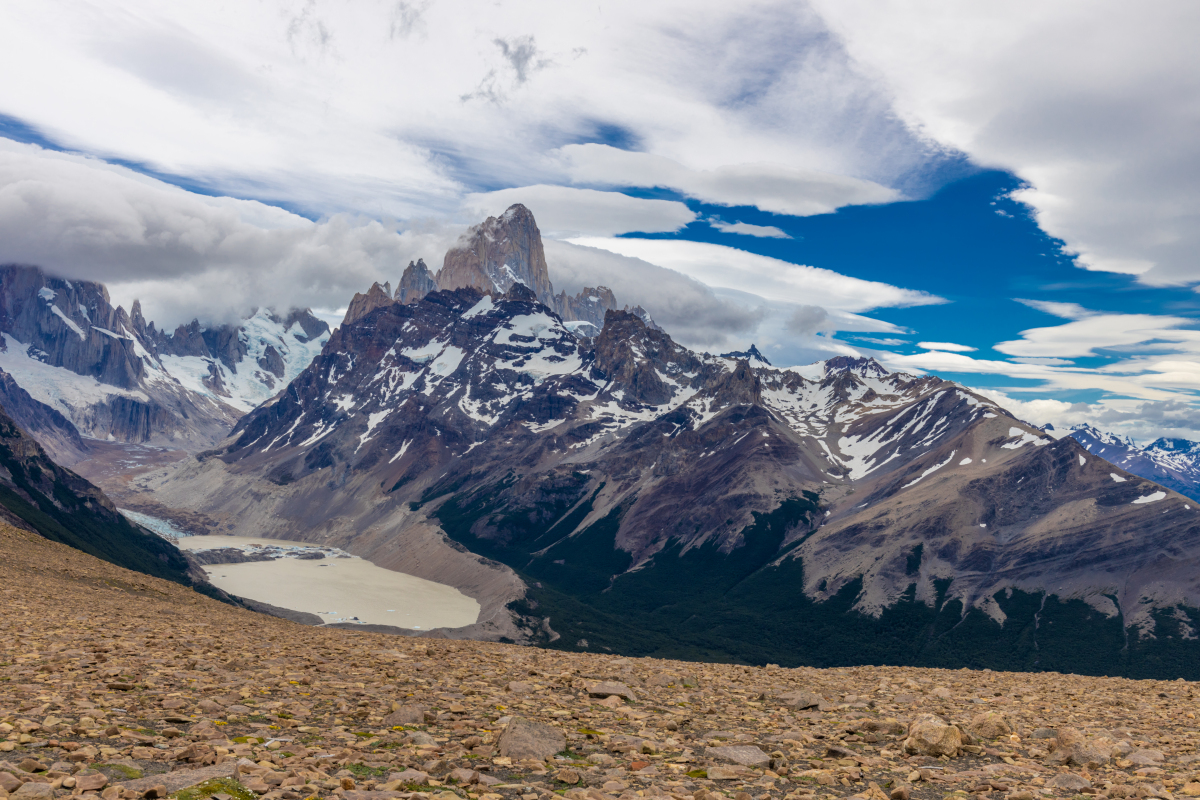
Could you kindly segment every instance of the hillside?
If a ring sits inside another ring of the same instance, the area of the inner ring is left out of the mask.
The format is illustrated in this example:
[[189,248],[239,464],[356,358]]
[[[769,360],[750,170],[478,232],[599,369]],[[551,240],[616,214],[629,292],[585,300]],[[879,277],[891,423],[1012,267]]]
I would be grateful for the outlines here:
[[[0,409],[0,516],[10,523],[120,566],[189,586],[194,585],[189,565],[181,552],[169,542],[135,525],[120,514],[105,494],[80,476],[56,464],[36,441],[22,430],[4,411]],[[199,585],[215,592],[197,575]]]
[[1041,674],[864,667],[834,670],[765,668],[538,650],[500,644],[311,628],[220,604],[174,583],[139,575],[6,525],[0,525],[0,684],[0,789],[16,798],[177,796],[179,800],[326,797],[367,800],[437,796],[442,800],[615,800],[619,798],[801,800],[852,796],[864,800],[938,800],[947,796],[1033,800],[1040,797],[1167,798],[1200,794],[1194,684]]

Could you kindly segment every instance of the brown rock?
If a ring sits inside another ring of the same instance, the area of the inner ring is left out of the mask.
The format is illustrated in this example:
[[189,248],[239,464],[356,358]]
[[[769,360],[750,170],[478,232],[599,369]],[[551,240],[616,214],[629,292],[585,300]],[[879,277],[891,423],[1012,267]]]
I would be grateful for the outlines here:
[[108,785],[108,777],[102,773],[97,772],[89,774],[78,774],[75,776],[76,780],[76,788],[85,791],[98,791]]
[[523,205],[515,204],[499,217],[491,217],[468,230],[445,255],[443,265],[435,277],[437,286],[444,290],[470,286],[486,294],[503,295],[517,282],[523,283],[541,300],[552,303],[553,289],[550,280],[541,237],[532,213]]
[[1059,728],[1051,749],[1050,760],[1055,763],[1066,764],[1083,767],[1103,765],[1109,761],[1112,753],[1112,742],[1104,738],[1088,740],[1081,731],[1070,727]]
[[780,701],[787,707],[794,710],[803,710],[811,708],[817,708],[826,702],[825,698],[813,692],[807,691],[798,691],[789,693],[780,696]]
[[1047,781],[1046,785],[1052,788],[1070,791],[1075,791],[1092,786],[1091,782],[1081,776],[1070,773],[1060,773]]
[[1012,726],[1008,719],[1001,713],[993,711],[987,711],[973,717],[966,729],[973,735],[982,739],[994,739],[1012,733]]
[[50,784],[46,783],[30,782],[22,785],[13,793],[9,796],[15,800],[53,800],[54,796],[54,791]]
[[22,785],[22,781],[6,771],[0,771],[0,789],[8,793],[14,792]]
[[710,747],[706,749],[705,754],[710,757],[724,761],[745,766],[756,766],[763,767],[769,764],[771,758],[757,746],[749,745],[735,745],[731,746]]
[[549,725],[531,721],[521,717],[513,717],[508,723],[499,741],[499,755],[516,760],[523,759],[546,760],[566,748],[566,738],[562,731]]
[[963,743],[961,733],[958,728],[931,714],[922,714],[909,725],[908,736],[903,745],[905,751],[913,754],[937,756],[944,755],[951,757],[956,756]]
[[427,710],[424,706],[412,704],[407,705],[403,705],[386,716],[383,720],[383,726],[392,727],[411,725],[418,725],[424,723],[424,716]]
[[558,771],[555,775],[555,779],[561,782],[571,785],[578,784],[581,779],[580,773],[574,769],[569,768],[565,768]]
[[617,696],[625,699],[631,702],[637,702],[637,697],[629,687],[622,683],[611,681],[603,681],[588,686],[588,693],[593,697],[600,697]]

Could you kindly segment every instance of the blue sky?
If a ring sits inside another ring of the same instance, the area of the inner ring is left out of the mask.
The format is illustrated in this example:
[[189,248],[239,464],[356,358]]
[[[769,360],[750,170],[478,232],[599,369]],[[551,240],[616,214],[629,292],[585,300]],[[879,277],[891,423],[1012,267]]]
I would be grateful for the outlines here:
[[562,289],[607,282],[622,302],[643,304],[685,345],[717,352],[756,343],[781,366],[847,352],[873,355],[895,369],[930,371],[986,391],[1032,423],[1094,423],[1144,440],[1165,434],[1200,437],[1200,334],[1196,331],[1200,253],[1200,61],[1187,35],[1200,23],[1200,6],[1180,0],[1135,7],[1113,0],[973,6],[926,0],[756,0],[741,4],[622,1],[568,8],[546,2],[265,0],[256,4],[161,4],[143,0],[22,0],[10,6],[0,37],[0,68],[21,78],[0,84],[0,260],[32,261],[62,275],[103,280],[120,303],[137,298],[159,324],[233,319],[255,305],[308,305],[332,314],[372,281],[393,280],[413,257],[435,265],[464,227],[519,200],[534,210],[546,238],[553,280]]

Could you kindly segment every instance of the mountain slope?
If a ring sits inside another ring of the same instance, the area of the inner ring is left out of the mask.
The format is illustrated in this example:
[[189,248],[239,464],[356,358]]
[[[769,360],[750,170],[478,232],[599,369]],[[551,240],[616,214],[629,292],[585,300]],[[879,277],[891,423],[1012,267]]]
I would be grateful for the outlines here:
[[[129,522],[100,490],[76,474],[57,465],[36,441],[17,426],[9,415],[0,410],[0,514],[10,523],[122,567],[189,586],[193,585],[188,562],[180,551],[167,541]],[[211,588],[201,580],[197,588]]]
[[[1200,513],[1186,499],[1088,455],[1074,440],[1055,441],[979,396],[941,379],[890,373],[871,360],[838,358],[807,374],[690,352],[631,313],[610,310],[596,339],[579,339],[523,283],[497,298],[469,288],[432,293],[415,304],[392,301],[339,328],[313,363],[275,399],[243,417],[228,442],[188,463],[140,480],[164,504],[208,510],[231,530],[335,543],[381,564],[458,586],[486,606],[488,622],[453,635],[507,636],[567,647],[802,663],[938,663],[1136,672],[1192,656],[1185,631],[1200,626]],[[1059,628],[1040,627],[1039,619],[1057,616]]]
[[1133,474],[1156,482],[1195,500],[1200,500],[1200,443],[1182,439],[1161,438],[1144,447],[1140,447],[1129,438],[1106,432],[1087,425],[1071,428],[1069,435],[1094,455],[1099,455]]

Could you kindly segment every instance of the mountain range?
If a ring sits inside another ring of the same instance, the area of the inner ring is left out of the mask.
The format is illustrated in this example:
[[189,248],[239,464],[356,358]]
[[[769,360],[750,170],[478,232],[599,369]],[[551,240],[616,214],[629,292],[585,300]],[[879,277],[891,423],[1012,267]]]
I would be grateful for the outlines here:
[[[157,444],[191,450],[202,449],[223,438],[240,416],[279,391],[306,366],[328,338],[328,325],[304,309],[279,316],[263,308],[238,324],[202,327],[197,320],[168,334],[145,320],[137,301],[129,312],[112,305],[106,288],[100,283],[53,278],[34,266],[8,265],[0,267],[0,368],[35,399],[60,413],[83,436],[94,439]],[[73,454],[54,451],[63,461]],[[58,442],[46,443],[53,452]]]
[[1200,442],[1176,438],[1160,438],[1145,446],[1139,446],[1132,439],[1098,429],[1089,425],[1077,425],[1068,434],[1094,455],[1102,457],[1136,475],[1156,482],[1195,500],[1200,500]]
[[102,285],[49,278],[32,267],[9,267],[1,276],[1,402],[19,425],[68,456],[94,437],[183,443],[195,456],[120,480],[141,511],[185,514],[198,531],[296,539],[338,546],[378,564],[456,587],[481,603],[477,623],[433,635],[513,641],[564,649],[794,665],[884,663],[1200,677],[1200,507],[1170,486],[1100,451],[1116,442],[1052,437],[975,392],[940,378],[891,372],[870,358],[839,357],[803,367],[776,369],[756,348],[716,355],[683,348],[639,308],[621,309],[605,287],[555,295],[533,215],[519,206],[468,231],[435,274],[421,261],[410,263],[396,289],[378,283],[352,300],[342,324],[332,332],[305,310],[281,316],[262,309],[236,327],[183,326],[169,334],[109,303]]
[[[942,379],[890,372],[874,360],[842,357],[801,368],[773,369],[755,349],[723,356],[692,352],[632,312],[608,308],[597,336],[580,336],[535,292],[536,276],[517,271],[508,287],[467,285],[382,302],[341,324],[314,360],[285,390],[241,418],[226,441],[196,457],[134,479],[131,484],[165,505],[209,515],[214,531],[307,539],[340,546],[384,566],[453,585],[481,602],[480,622],[445,635],[507,639],[564,648],[796,664],[894,663],[1145,673],[1161,670],[1197,671],[1195,634],[1200,622],[1200,511],[1191,500],[1089,453],[1072,438],[1055,439],[979,395]],[[486,275],[489,255],[453,256],[453,275]],[[533,229],[511,239],[529,243]]]

